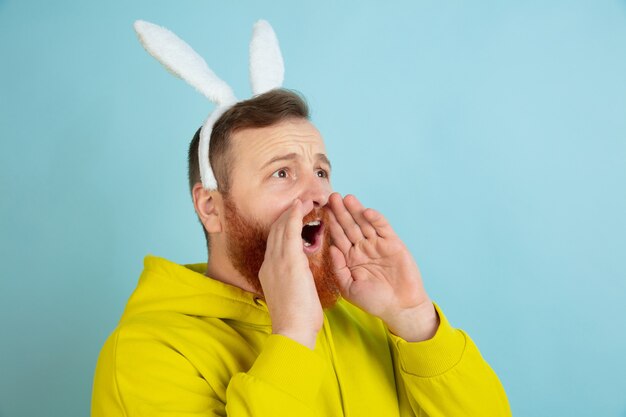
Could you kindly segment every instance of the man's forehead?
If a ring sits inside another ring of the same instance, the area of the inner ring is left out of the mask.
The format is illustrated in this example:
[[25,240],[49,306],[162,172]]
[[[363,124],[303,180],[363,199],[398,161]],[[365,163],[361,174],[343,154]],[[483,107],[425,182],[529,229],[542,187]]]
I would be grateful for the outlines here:
[[305,119],[290,119],[271,126],[260,128],[250,128],[239,131],[232,135],[237,156],[260,163],[264,163],[273,158],[288,155],[293,159],[304,157],[318,159],[327,159],[325,147],[322,136],[312,123]]

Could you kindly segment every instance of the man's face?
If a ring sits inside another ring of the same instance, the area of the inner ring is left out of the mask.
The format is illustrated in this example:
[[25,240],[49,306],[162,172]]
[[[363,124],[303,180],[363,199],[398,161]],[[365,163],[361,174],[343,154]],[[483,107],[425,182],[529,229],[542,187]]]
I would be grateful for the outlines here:
[[329,255],[330,237],[325,206],[332,191],[330,180],[330,165],[321,136],[317,130],[309,121],[301,119],[289,119],[273,126],[263,128],[242,130],[231,135],[233,162],[230,193],[224,198],[227,242],[228,253],[234,266],[258,292],[262,294],[258,273],[264,259],[267,238],[271,226],[296,198],[313,202],[314,209],[303,218],[303,224],[320,221],[320,226],[304,227],[302,244],[314,277],[323,308],[331,307],[339,297]]

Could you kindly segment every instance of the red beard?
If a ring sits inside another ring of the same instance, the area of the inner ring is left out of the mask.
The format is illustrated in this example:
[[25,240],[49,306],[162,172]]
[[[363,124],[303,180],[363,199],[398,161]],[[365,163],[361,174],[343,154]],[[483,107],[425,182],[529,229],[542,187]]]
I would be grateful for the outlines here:
[[[263,290],[258,275],[264,260],[269,229],[242,217],[237,210],[234,202],[230,198],[224,197],[225,215],[228,230],[227,251],[233,265],[253,287],[257,293],[263,295]],[[335,305],[340,295],[330,256],[330,238],[327,208],[316,208],[303,219],[304,223],[320,218],[325,227],[322,247],[315,254],[308,256],[309,266],[313,276],[322,308],[329,308]]]

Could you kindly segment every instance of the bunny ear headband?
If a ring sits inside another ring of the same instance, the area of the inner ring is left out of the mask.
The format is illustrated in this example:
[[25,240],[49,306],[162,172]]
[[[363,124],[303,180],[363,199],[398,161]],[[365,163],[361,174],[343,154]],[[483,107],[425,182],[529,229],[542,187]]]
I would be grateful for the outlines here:
[[[143,47],[169,71],[192,86],[212,102],[216,104],[216,108],[208,116],[201,129],[198,157],[202,184],[205,189],[217,189],[217,183],[209,162],[209,143],[213,125],[221,115],[238,101],[229,85],[215,75],[204,60],[185,42],[167,29],[149,22],[139,20],[134,23],[134,28]],[[264,20],[259,20],[254,26],[249,52],[250,58],[250,79],[254,96],[282,86],[284,75],[284,65],[277,38],[270,24]]]

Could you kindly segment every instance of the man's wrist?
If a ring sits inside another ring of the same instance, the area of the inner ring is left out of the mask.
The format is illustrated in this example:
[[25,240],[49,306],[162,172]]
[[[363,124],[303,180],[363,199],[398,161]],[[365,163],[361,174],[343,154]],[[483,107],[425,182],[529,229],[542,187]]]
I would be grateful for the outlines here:
[[283,336],[287,337],[307,347],[312,350],[314,350],[316,342],[317,337],[317,333],[297,331],[279,330],[271,332],[274,334],[279,334]]
[[440,319],[433,304],[429,301],[413,309],[402,312],[397,315],[392,319],[384,321],[386,325],[393,334],[400,337],[408,342],[419,342],[431,339],[436,333],[440,323]]

